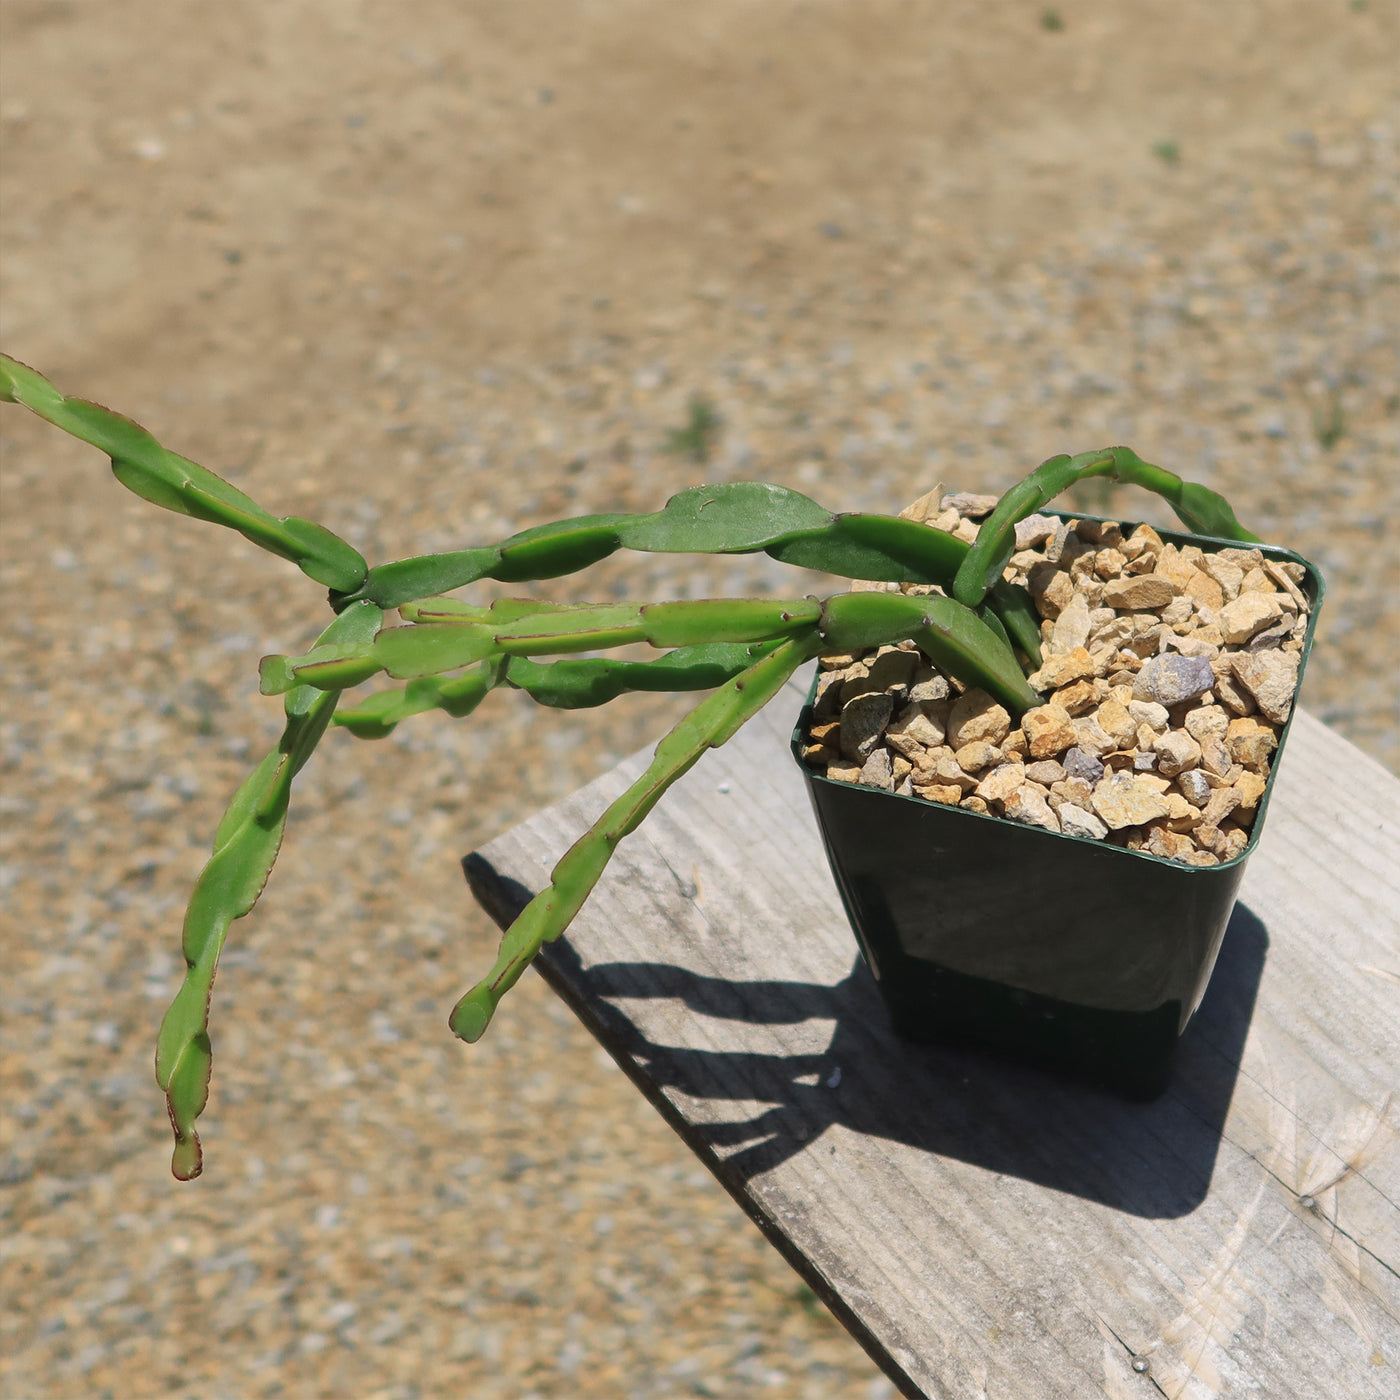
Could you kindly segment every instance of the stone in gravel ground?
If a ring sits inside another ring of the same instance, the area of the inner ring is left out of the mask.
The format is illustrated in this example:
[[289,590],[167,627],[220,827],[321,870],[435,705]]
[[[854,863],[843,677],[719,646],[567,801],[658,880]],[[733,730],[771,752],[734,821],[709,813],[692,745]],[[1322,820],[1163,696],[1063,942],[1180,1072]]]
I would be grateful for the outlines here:
[[1064,803],[1057,810],[1062,834],[1097,840],[1104,838],[1109,829],[1105,823],[1091,812],[1071,803]]
[[1265,651],[1236,654],[1231,659],[1234,675],[1250,693],[1266,718],[1276,724],[1283,724],[1290,714],[1299,666],[1299,653],[1283,650],[1271,649]]
[[1117,830],[1133,826],[1143,826],[1157,818],[1169,815],[1170,807],[1163,795],[1143,785],[1131,774],[1120,771],[1108,773],[1094,789],[1092,799],[1094,811],[1110,829]]
[[983,691],[966,691],[953,704],[949,712],[947,724],[947,740],[956,748],[980,740],[995,744],[1004,739],[1010,731],[1010,716],[1004,708]]
[[894,701],[890,696],[877,692],[860,694],[843,705],[840,718],[840,740],[841,752],[847,759],[863,763],[869,758],[893,713]]
[[1198,697],[1210,689],[1216,679],[1207,658],[1169,653],[1147,660],[1133,682],[1133,697],[1139,700],[1154,702],[1168,708]]

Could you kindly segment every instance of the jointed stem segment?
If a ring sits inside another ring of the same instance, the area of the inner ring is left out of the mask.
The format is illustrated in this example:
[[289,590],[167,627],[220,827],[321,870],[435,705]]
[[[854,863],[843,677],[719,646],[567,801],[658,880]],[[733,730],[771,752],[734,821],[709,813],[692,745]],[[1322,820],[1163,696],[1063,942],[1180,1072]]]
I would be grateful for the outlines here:
[[778,641],[752,644],[719,643],[679,648],[651,661],[628,662],[607,657],[539,663],[517,655],[479,664],[458,678],[425,677],[410,682],[404,689],[378,692],[353,709],[337,711],[333,721],[363,738],[384,737],[403,719],[438,707],[457,717],[471,712],[492,688],[501,685],[523,690],[539,703],[557,709],[576,709],[600,706],[628,691],[694,691],[719,686],[777,647]]
[[968,607],[978,607],[1000,577],[1014,546],[1016,523],[1044,506],[1077,481],[1100,476],[1142,486],[1167,500],[1188,528],[1202,534],[1256,544],[1260,538],[1242,527],[1224,497],[1197,483],[1187,483],[1173,473],[1144,461],[1128,447],[1114,447],[1071,457],[1063,454],[1048,459],[1001,497],[993,513],[984,520],[972,548],[959,565],[952,589],[954,597]]
[[[548,609],[535,614],[518,611],[526,600],[512,600],[507,621],[454,620],[383,629],[371,643],[319,645],[301,657],[267,656],[262,664],[262,689],[275,695],[299,684],[334,690],[367,679],[382,669],[395,678],[420,680],[465,666],[506,663],[491,684],[516,677],[525,689],[529,671],[510,669],[521,657],[570,653],[644,642],[659,648],[703,645],[690,639],[708,636],[732,645],[769,643],[785,637],[813,637],[829,650],[862,649],[924,634],[931,655],[969,684],[982,687],[1018,713],[1038,703],[1003,632],[951,598],[869,592],[837,595],[824,600],[701,600],[628,607],[619,605]],[[455,681],[404,692],[400,706],[374,698],[369,712],[352,714],[348,723],[376,724],[436,705]],[[612,669],[629,663],[598,661],[598,677],[623,674]],[[631,677],[644,680],[649,672],[632,670]],[[467,682],[473,697],[482,680]],[[662,684],[647,688],[695,688]]]
[[145,428],[102,406],[76,398],[65,398],[40,374],[8,356],[0,355],[0,401],[18,402],[41,417],[108,454],[116,477],[135,493],[163,508],[233,528],[257,545],[297,564],[312,580],[345,592],[359,588],[367,576],[367,565],[357,551],[324,527],[297,517],[276,518],[216,474],[162,447]]
[[[337,692],[320,692],[302,686],[286,696],[286,728],[277,749],[267,755],[239,789],[215,833],[212,855],[198,879],[186,912],[182,943],[187,972],[161,1026],[157,1041],[156,1078],[165,1093],[175,1140],[172,1171],[178,1179],[189,1180],[202,1171],[202,1150],[193,1124],[206,1105],[212,1058],[208,1025],[210,998],[218,961],[230,924],[253,909],[276,860],[285,826],[292,781],[310,756],[329,723],[339,696]],[[323,634],[323,640],[351,640],[373,635],[383,616],[372,604],[359,603],[336,618]]]
[[708,748],[721,746],[779,691],[796,668],[821,650],[821,639],[813,635],[785,642],[705,699],[658,743],[653,759],[644,774],[621,795],[555,865],[549,885],[532,899],[504,935],[495,966],[490,973],[459,1000],[448,1020],[453,1032],[472,1043],[483,1034],[503,995],[512,987],[546,941],[552,941],[566,929],[601,876],[619,841],[639,825],[667,789],[693,766]]

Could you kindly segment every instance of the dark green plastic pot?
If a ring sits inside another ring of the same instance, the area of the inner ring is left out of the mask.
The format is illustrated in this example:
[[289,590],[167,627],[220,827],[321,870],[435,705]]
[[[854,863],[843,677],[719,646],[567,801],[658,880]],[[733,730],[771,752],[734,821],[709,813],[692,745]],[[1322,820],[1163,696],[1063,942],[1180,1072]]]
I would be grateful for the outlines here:
[[[1075,1075],[1136,1098],[1153,1098],[1167,1087],[1177,1043],[1202,998],[1222,942],[1249,855],[1257,842],[1293,718],[1285,724],[1249,841],[1241,856],[1215,867],[1190,866],[1086,838],[1068,836],[917,798],[827,779],[803,765],[799,754],[815,694],[815,680],[792,740],[793,756],[802,769],[835,879],[865,960],[878,983],[898,1035],[914,1041],[980,1048]],[[1298,678],[1310,652],[1323,585],[1316,568],[1290,550],[1260,545],[1266,557],[1303,564],[1311,610]],[[1236,543],[1160,530],[1164,540],[1211,549]]]

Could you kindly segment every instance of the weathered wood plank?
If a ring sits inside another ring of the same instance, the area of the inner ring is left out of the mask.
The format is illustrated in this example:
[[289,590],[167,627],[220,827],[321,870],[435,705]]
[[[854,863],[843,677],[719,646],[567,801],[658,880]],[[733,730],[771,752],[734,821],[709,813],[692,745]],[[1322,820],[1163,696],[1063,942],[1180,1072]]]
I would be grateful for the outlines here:
[[[1268,821],[1207,998],[1187,1037],[1174,1089],[1145,1106],[975,1055],[902,1043],[889,1032],[874,984],[859,962],[786,741],[799,701],[791,691],[723,749],[707,756],[627,843],[567,939],[548,950],[541,970],[697,1153],[907,1393],[944,1397],[1069,1397],[1394,1396],[1400,1356],[1400,1156],[1392,1088],[1400,1079],[1400,783],[1304,713],[1294,725]],[[542,883],[552,862],[643,765],[649,750],[489,846],[469,862],[482,903],[503,919]],[[1344,774],[1345,806],[1323,791]]]

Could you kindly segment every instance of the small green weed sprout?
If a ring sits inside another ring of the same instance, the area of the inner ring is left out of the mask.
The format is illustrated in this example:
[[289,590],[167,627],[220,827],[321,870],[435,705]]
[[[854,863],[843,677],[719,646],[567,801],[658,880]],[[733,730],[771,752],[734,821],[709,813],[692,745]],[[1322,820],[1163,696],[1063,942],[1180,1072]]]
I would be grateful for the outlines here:
[[687,421],[684,427],[668,432],[665,450],[669,453],[686,456],[693,462],[702,464],[708,462],[723,422],[713,404],[703,396],[695,395],[690,398],[687,410]]
[[1340,391],[1334,388],[1329,394],[1325,407],[1313,413],[1314,434],[1319,445],[1326,451],[1330,451],[1338,445],[1348,430],[1348,421]]

